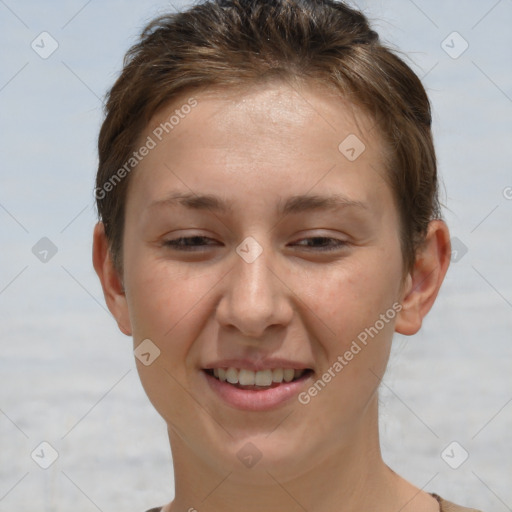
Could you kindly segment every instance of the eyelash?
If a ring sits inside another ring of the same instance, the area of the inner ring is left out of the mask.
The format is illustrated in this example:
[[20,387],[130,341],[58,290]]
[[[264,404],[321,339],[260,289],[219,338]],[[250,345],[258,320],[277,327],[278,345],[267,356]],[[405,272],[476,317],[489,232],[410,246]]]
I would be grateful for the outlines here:
[[[179,251],[186,251],[193,252],[195,247],[201,247],[198,245],[183,245],[183,241],[199,240],[214,240],[204,236],[192,236],[190,237],[181,237],[171,240],[165,240],[164,245]],[[306,245],[301,247],[308,249],[315,249],[324,252],[334,251],[344,247],[349,244],[344,241],[329,237],[315,236],[317,237],[310,237],[299,240],[299,241],[312,240],[333,241],[336,245],[326,246],[318,246],[314,247]]]

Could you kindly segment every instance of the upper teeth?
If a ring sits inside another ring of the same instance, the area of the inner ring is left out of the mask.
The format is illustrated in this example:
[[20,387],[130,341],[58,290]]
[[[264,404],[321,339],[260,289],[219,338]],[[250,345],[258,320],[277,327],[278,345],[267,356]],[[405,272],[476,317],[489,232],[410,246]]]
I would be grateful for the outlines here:
[[231,368],[215,368],[213,371],[215,377],[222,381],[226,381],[232,384],[266,386],[270,386],[274,382],[279,383],[283,381],[290,382],[295,378],[299,377],[304,373],[304,369],[297,370],[289,368],[282,368],[261,370],[256,372],[246,369],[238,369],[230,367]]

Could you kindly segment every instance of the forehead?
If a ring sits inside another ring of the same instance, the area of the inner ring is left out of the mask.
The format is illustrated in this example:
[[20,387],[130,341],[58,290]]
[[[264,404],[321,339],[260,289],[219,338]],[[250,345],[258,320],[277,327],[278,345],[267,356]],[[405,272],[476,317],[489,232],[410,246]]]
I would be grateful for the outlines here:
[[[306,137],[317,144],[325,142],[330,150],[338,150],[337,144],[332,143],[337,140],[341,141],[350,133],[356,134],[362,139],[366,139],[371,134],[377,140],[379,130],[374,130],[375,120],[355,104],[351,102],[332,86],[328,86],[318,81],[302,81],[286,82],[281,80],[249,85],[223,88],[216,86],[205,89],[182,93],[154,115],[145,131],[149,133],[171,122],[173,126],[170,131],[162,134],[165,138],[174,138],[186,135],[191,123],[197,135],[197,119],[201,124],[199,133],[220,139],[227,133],[231,138],[236,127],[243,126],[247,129],[236,134],[238,140],[243,140],[256,134],[272,141],[271,147],[279,143],[297,140],[297,134]],[[199,108],[188,106],[192,102],[196,103]],[[215,134],[208,128],[214,128]],[[326,138],[327,131],[331,137]],[[381,143],[376,140],[371,143]]]
[[131,179],[130,187],[147,196],[147,200],[155,200],[162,191],[162,182],[182,182],[180,186],[198,192],[207,182],[226,195],[230,187],[252,187],[254,193],[269,194],[269,189],[283,193],[287,187],[296,187],[295,193],[303,193],[304,189],[319,186],[336,187],[341,178],[345,188],[358,181],[366,174],[381,186],[385,177],[384,149],[372,118],[332,90],[315,84],[289,84],[280,82],[243,89],[212,89],[183,93],[155,115],[139,138],[138,146],[151,138],[155,146],[138,165]]

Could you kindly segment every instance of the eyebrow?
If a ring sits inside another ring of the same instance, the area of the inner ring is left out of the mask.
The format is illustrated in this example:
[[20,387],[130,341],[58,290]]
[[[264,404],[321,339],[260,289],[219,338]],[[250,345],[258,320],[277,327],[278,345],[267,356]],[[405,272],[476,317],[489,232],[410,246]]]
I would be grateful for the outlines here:
[[[282,215],[295,214],[317,210],[336,210],[341,208],[352,207],[367,210],[368,205],[360,201],[351,199],[341,194],[320,195],[316,194],[313,195],[303,194],[289,197],[285,202],[278,210]],[[208,210],[223,213],[232,212],[232,203],[224,200],[217,196],[209,194],[197,194],[191,193],[173,192],[163,199],[152,202],[148,208],[161,207],[170,207],[178,205],[193,210]]]
[[211,210],[224,213],[232,210],[231,204],[214,195],[208,194],[197,194],[191,193],[173,192],[163,199],[152,202],[149,206],[149,208],[162,207],[182,206],[189,209],[200,210]]
[[341,194],[332,194],[327,196],[321,195],[305,195],[290,196],[286,201],[282,209],[284,215],[316,210],[336,210],[347,207],[354,207],[360,209],[368,209],[368,206],[363,202],[351,199]]

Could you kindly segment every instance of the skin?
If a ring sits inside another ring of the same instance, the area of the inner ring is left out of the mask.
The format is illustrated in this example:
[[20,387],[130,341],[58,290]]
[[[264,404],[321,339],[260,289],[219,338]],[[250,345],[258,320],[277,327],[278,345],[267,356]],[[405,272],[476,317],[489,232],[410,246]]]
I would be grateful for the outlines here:
[[[175,473],[175,499],[164,507],[165,512],[197,511],[307,511],[324,512],[365,510],[414,512],[440,510],[435,499],[395,474],[381,459],[378,429],[378,385],[386,369],[394,331],[408,335],[416,333],[436,298],[450,261],[449,231],[443,221],[431,221],[426,241],[411,272],[404,272],[399,235],[399,217],[383,166],[385,150],[371,120],[352,106],[318,87],[273,83],[241,91],[211,90],[194,95],[198,104],[141,162],[131,176],[126,205],[122,276],[114,269],[101,222],[94,230],[93,263],[102,285],[107,304],[123,333],[133,336],[134,347],[148,337],[162,352],[149,367],[136,360],[141,381],[151,402],[167,423]],[[305,406],[293,399],[270,411],[241,411],[222,402],[205,383],[201,370],[208,361],[229,357],[257,359],[269,356],[301,361],[316,372],[305,390],[343,354],[362,331],[373,324],[396,303],[403,309]],[[289,197],[302,194],[329,195],[336,193],[356,202],[330,210],[321,209],[281,215],[278,209]],[[214,195],[231,203],[231,210],[191,209],[179,204],[150,206],[176,192]],[[337,148],[348,134],[356,134],[367,148],[355,161],[349,161]],[[141,136],[140,143],[192,95],[185,95],[158,113]],[[235,250],[250,235],[263,248],[259,258],[248,264]],[[236,453],[250,441],[262,455],[256,466],[243,466]],[[208,237],[188,252],[164,245],[163,241],[192,236]],[[320,250],[327,243],[311,237],[327,237],[344,242],[329,252]]]

